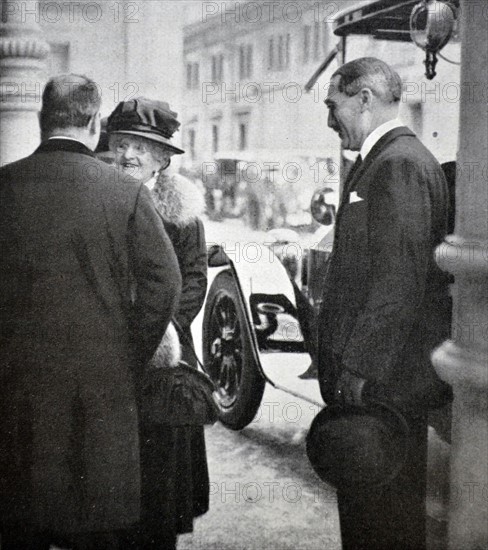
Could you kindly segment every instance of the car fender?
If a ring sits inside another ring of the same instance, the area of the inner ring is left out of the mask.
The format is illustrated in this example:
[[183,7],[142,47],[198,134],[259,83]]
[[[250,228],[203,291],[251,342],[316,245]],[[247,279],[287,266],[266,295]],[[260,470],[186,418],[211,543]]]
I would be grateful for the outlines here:
[[[296,376],[305,370],[310,362],[310,357],[303,349],[303,338],[297,318],[295,291],[285,268],[278,258],[268,246],[254,242],[239,254],[227,252],[221,247],[215,244],[208,265],[212,267],[220,267],[220,271],[230,271],[237,285],[251,336],[253,353],[260,370],[266,381],[279,388],[303,398],[310,400],[310,391],[296,392],[292,389],[299,385]],[[256,306],[263,303],[268,304],[283,304],[286,311],[278,316],[283,317],[281,325],[277,331],[287,345],[296,347],[298,352],[293,354],[293,373],[288,372],[290,383],[282,382],[282,372],[276,364],[284,361],[283,353],[269,353],[260,346],[259,323],[256,323],[257,315]],[[313,402],[317,403],[320,399],[314,390]]]

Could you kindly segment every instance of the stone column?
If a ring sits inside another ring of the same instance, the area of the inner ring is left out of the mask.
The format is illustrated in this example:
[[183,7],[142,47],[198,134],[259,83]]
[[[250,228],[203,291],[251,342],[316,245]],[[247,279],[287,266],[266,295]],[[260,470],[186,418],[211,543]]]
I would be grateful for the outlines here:
[[456,192],[456,232],[438,249],[437,258],[438,264],[455,275],[454,294],[453,329],[452,340],[445,343],[434,353],[433,360],[437,371],[442,378],[453,386],[454,392],[451,462],[449,533],[449,546],[450,550],[488,548],[488,542],[488,214],[488,116],[486,103],[488,90],[488,46],[487,23],[488,11],[483,3],[477,4],[478,14],[469,0],[461,0],[461,88],[460,127]]
[[40,19],[39,2],[32,0],[1,0],[0,47],[0,165],[14,161],[31,153],[39,144],[38,112],[41,105],[41,97],[44,84],[43,70],[45,58],[49,51],[49,45],[44,39],[39,23]]

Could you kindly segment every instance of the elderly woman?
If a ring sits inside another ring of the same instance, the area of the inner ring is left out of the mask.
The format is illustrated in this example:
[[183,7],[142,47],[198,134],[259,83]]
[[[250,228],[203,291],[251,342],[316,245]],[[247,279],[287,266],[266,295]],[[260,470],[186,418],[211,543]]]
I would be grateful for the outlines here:
[[[191,365],[195,363],[190,325],[203,305],[207,284],[207,260],[204,227],[199,217],[204,210],[204,198],[199,189],[187,179],[177,174],[169,175],[166,171],[170,164],[172,155],[185,153],[171,142],[171,138],[180,125],[174,112],[163,102],[139,98],[120,103],[108,119],[107,129],[110,147],[121,170],[142,182],[150,189],[157,210],[172,241],[179,263],[182,279],[182,295],[175,319],[182,345],[182,359]],[[193,518],[208,511],[209,485],[203,426],[166,426],[147,421],[141,413],[141,429],[142,503],[141,523],[136,543],[138,548],[175,548],[177,534],[193,531]]]

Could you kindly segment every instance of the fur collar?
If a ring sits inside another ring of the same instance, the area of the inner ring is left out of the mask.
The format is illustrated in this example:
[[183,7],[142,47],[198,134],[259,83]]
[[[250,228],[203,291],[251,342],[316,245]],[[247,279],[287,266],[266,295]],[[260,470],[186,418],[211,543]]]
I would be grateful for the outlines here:
[[203,194],[196,184],[180,174],[168,174],[164,172],[160,173],[157,181],[151,192],[156,208],[164,220],[179,226],[184,226],[189,224],[193,220],[201,216],[205,210],[205,202]]

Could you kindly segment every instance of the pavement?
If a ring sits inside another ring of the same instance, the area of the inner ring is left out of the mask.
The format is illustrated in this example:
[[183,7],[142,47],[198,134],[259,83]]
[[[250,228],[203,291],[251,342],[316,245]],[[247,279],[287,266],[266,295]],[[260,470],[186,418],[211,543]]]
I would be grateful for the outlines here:
[[[274,421],[283,423],[280,407],[265,407],[258,414],[259,420],[239,432],[230,431],[219,423],[209,428],[206,433],[211,484],[210,512],[195,521],[194,533],[179,536],[178,550],[202,549],[231,550],[336,550],[341,549],[335,491],[321,482],[315,475],[308,464],[302,438],[296,437],[297,426],[290,426],[290,432],[286,438],[282,429],[278,434],[274,430]],[[269,403],[280,403],[278,395],[265,393],[265,400]]]

